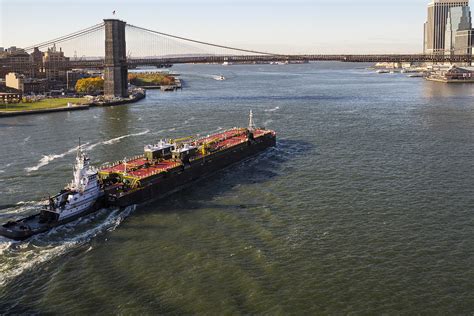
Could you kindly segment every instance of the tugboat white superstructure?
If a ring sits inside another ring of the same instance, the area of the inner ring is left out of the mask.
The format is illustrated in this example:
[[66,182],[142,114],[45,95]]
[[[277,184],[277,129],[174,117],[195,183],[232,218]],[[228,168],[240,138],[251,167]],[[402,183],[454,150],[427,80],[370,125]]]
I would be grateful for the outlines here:
[[248,127],[236,127],[203,137],[192,136],[171,140],[163,140],[157,143],[145,146],[143,154],[136,155],[132,158],[103,166],[98,170],[89,166],[89,159],[79,146],[74,169],[72,182],[57,194],[49,199],[39,214],[34,215],[16,221],[12,221],[0,226],[0,235],[10,238],[19,240],[24,239],[70,221],[97,210],[102,207],[125,207],[150,201],[156,200],[192,184],[197,180],[258,154],[276,145],[276,131],[256,127],[252,111],[250,111]]
[[48,222],[63,222],[70,218],[87,212],[96,202],[102,194],[98,177],[98,171],[89,165],[90,160],[86,154],[81,150],[81,146],[79,146],[73,173],[73,180],[68,186],[57,195],[49,199],[49,204],[41,213],[41,220]]
[[20,240],[25,239],[33,235],[44,232],[54,227],[71,221],[91,212],[98,210],[103,204],[103,190],[100,184],[97,170],[89,165],[90,161],[88,157],[82,150],[81,145],[79,146],[73,171],[73,180],[58,194],[49,198],[48,204],[42,209],[40,213],[15,221],[10,221],[0,227],[0,235],[10,238]]

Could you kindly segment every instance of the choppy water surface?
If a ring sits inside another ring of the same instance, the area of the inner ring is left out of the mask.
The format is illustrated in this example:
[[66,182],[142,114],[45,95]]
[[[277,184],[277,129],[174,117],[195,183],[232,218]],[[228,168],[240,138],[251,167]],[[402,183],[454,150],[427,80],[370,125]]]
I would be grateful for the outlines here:
[[[172,93],[149,92],[146,100],[133,105],[76,112],[0,119],[0,221],[35,212],[42,197],[57,191],[69,180],[78,136],[84,141],[95,164],[118,160],[141,151],[144,144],[163,138],[207,133],[246,124],[248,111],[253,108],[258,123],[279,132],[279,146],[153,205],[105,210],[24,242],[12,242],[0,238],[0,312],[93,313],[252,314],[257,313],[280,314],[336,313],[373,314],[470,314],[474,312],[474,121],[473,86],[436,84],[399,75],[377,75],[358,64],[323,63],[310,65],[266,66],[178,66],[173,69],[181,73],[186,86],[182,92]],[[229,80],[216,82],[212,77],[221,73]]]

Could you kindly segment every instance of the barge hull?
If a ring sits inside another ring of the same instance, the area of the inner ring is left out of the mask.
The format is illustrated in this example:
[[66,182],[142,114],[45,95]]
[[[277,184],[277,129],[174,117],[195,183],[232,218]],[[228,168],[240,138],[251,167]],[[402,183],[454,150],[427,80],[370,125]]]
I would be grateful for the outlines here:
[[124,207],[134,204],[138,204],[149,201],[155,200],[177,191],[193,181],[220,170],[245,159],[256,155],[271,147],[276,146],[276,138],[274,134],[267,134],[250,141],[246,142],[208,156],[194,160],[178,169],[165,173],[160,178],[145,184],[141,188],[120,194],[108,193],[108,201],[109,205]]

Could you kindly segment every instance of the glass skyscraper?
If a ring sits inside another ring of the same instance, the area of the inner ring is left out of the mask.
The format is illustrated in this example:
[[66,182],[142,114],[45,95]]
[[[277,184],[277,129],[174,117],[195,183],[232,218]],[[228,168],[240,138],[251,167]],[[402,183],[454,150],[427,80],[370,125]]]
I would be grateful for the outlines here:
[[427,21],[424,26],[424,54],[445,54],[445,44],[446,26],[450,9],[454,7],[467,7],[469,4],[469,0],[433,0],[428,6],[428,16]]
[[461,47],[459,42],[456,45],[456,36],[462,32],[460,31],[467,31],[472,29],[472,22],[470,9],[467,5],[463,7],[454,7],[449,9],[448,16],[446,25],[445,38],[445,49],[446,55],[460,54],[466,50],[466,47]]

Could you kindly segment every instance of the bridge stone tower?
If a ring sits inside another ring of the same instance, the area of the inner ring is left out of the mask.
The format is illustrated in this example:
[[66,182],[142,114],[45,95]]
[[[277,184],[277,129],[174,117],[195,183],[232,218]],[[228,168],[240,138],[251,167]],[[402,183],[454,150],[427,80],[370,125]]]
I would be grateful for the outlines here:
[[115,19],[104,19],[105,29],[105,50],[104,85],[104,95],[111,97],[128,97],[128,72],[126,56],[126,47],[125,32],[126,22]]

